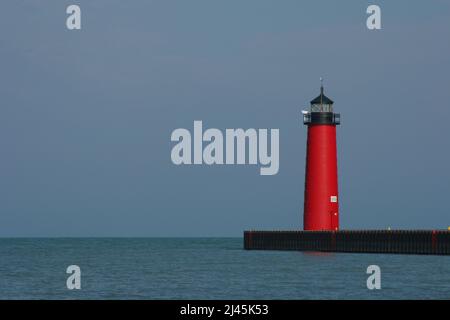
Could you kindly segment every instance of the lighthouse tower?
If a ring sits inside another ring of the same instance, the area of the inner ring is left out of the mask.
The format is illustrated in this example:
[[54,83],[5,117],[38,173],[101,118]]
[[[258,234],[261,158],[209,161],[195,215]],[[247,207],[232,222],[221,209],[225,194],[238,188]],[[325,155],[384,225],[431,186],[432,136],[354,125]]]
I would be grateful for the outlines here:
[[327,97],[324,93],[323,83],[322,82],[319,96],[310,102],[311,106],[309,111],[303,111],[303,122],[308,128],[305,178],[304,203],[304,230],[339,230],[339,207],[337,167],[336,125],[340,125],[340,114],[333,112],[333,101]]

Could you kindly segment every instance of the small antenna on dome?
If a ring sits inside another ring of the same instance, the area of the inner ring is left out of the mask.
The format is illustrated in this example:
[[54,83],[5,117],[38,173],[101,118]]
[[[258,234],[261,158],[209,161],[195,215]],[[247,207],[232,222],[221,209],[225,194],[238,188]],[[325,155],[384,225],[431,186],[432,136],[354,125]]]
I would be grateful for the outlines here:
[[320,102],[322,106],[323,103],[323,97],[324,93],[323,82],[323,77],[320,77],[321,86],[320,91],[321,92],[320,97]]

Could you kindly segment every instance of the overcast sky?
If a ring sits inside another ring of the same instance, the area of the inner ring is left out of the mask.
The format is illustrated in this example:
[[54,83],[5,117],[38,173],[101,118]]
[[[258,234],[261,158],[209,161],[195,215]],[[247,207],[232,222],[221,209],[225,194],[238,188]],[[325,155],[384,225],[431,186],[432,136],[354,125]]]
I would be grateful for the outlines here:
[[[232,1],[105,1],[9,1],[2,1],[0,13],[0,236],[241,236],[244,229],[294,229],[302,227],[306,129],[301,122],[301,111],[319,92],[319,77],[325,77],[325,93],[335,101],[335,111],[342,114],[342,125],[338,127],[338,148],[341,228],[447,228],[450,224],[450,1],[268,1],[264,0]],[[204,128],[280,128],[280,171],[275,176],[260,176],[257,166],[174,166],[171,161],[171,132],[178,127],[192,130],[194,120],[202,120]],[[366,7],[374,2],[382,8],[382,31],[369,31],[366,27]],[[66,30],[66,6],[79,3],[82,11],[82,31]]]

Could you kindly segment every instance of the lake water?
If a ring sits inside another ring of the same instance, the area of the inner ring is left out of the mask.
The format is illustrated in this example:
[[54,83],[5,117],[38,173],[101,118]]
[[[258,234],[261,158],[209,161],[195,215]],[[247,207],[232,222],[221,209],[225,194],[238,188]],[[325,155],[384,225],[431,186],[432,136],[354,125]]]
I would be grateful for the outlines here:
[[[450,256],[383,255],[379,254],[320,254],[296,252],[259,251],[243,251],[243,240],[239,238],[65,238],[47,239],[43,238],[13,239],[2,238],[0,242],[0,299],[431,299],[450,299]],[[68,290],[66,286],[66,268],[70,265],[78,265],[81,269],[81,290]],[[378,265],[381,269],[381,290],[368,290],[366,284],[367,277],[366,270],[369,265]]]

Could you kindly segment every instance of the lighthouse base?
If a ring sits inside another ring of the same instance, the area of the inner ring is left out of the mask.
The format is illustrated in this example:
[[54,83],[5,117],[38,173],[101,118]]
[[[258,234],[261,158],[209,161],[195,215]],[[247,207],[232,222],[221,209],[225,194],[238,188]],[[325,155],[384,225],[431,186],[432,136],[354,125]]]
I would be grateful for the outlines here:
[[334,252],[361,253],[398,254],[418,254],[441,255],[450,255],[450,231],[444,230],[347,230],[343,230],[341,231],[244,231],[244,249],[249,250],[282,250],[305,251]]

